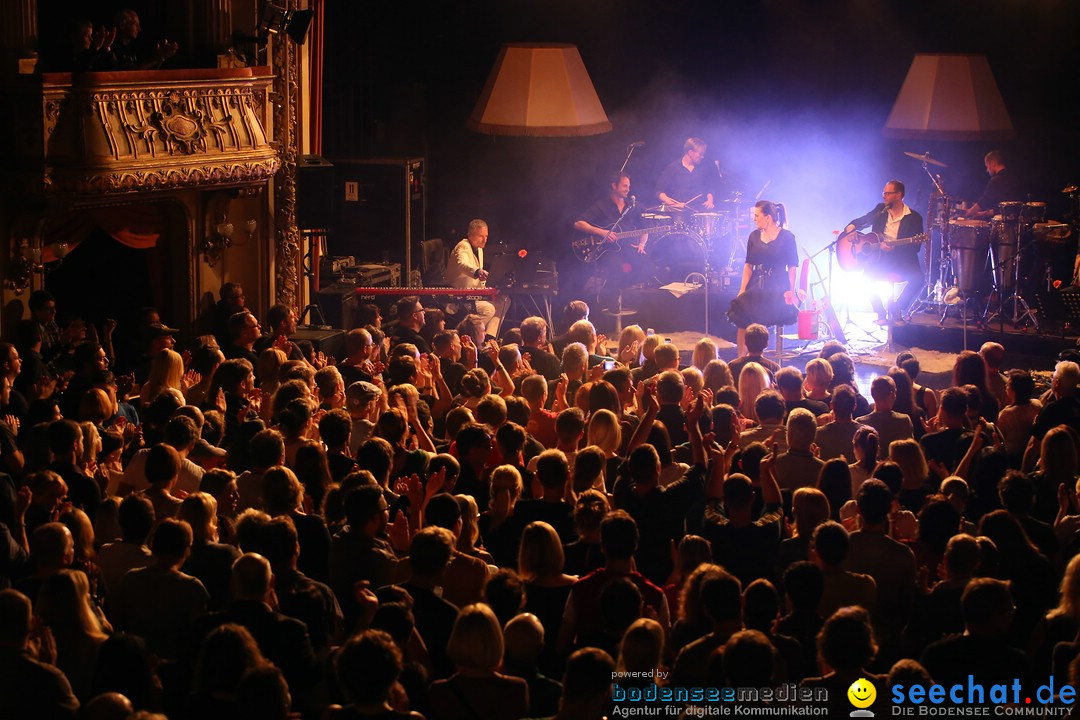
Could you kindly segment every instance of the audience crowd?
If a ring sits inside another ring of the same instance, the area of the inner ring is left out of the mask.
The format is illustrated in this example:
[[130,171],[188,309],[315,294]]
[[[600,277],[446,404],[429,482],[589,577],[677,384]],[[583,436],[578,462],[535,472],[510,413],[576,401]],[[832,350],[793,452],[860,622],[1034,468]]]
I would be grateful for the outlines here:
[[446,316],[405,297],[388,323],[375,305],[360,307],[361,326],[348,330],[340,358],[293,340],[297,314],[283,305],[270,308],[262,322],[245,307],[243,288],[226,282],[208,333],[179,348],[178,332],[147,307],[140,328],[89,327],[72,314],[59,325],[55,300],[44,290],[31,296],[31,314],[0,347],[0,700],[5,718],[429,718],[436,720],[604,717],[613,709],[613,687],[772,687],[791,682],[825,694],[836,717],[851,711],[846,689],[860,676],[875,685],[880,708],[892,683],[1040,682],[1075,683],[1080,653],[1080,496],[1077,485],[1080,366],[1061,361],[1045,393],[1023,369],[1001,374],[1005,349],[994,343],[956,357],[951,386],[939,393],[919,384],[920,360],[909,352],[863,389],[843,345],[831,341],[803,369],[764,358],[770,334],[761,324],[746,329],[747,355],[727,364],[704,338],[685,365],[676,347],[631,325],[614,343],[593,329],[585,302],[570,302],[560,329],[529,316],[498,339],[486,337],[483,318],[471,315],[449,330]]

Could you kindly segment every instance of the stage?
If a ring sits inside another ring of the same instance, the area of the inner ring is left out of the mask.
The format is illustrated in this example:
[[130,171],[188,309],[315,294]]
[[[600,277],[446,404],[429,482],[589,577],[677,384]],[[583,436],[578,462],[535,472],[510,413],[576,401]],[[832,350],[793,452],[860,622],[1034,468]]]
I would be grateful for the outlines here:
[[[1068,328],[1063,339],[1060,322],[1040,323],[1039,330],[1029,327],[1014,329],[1008,321],[1002,326],[997,322],[984,326],[969,318],[966,333],[957,308],[950,309],[943,323],[939,323],[942,311],[915,313],[906,324],[890,328],[877,326],[874,313],[849,311],[840,307],[837,319],[850,354],[856,362],[860,385],[887,370],[897,353],[910,348],[921,358],[925,383],[938,389],[950,386],[952,363],[955,355],[965,349],[977,351],[984,342],[998,342],[1006,348],[1005,369],[1052,370],[1061,351],[1078,348],[1077,328]],[[623,318],[623,325],[636,324],[672,340],[679,348],[684,367],[689,363],[694,343],[705,334],[705,293],[702,287],[681,297],[655,287],[624,291],[623,306],[636,312]],[[785,326],[782,364],[802,366],[819,352],[828,337],[823,323],[819,340],[798,340],[796,325]],[[708,295],[710,336],[734,342],[736,329],[727,319],[726,310],[735,292],[717,289]],[[592,318],[613,341],[617,336],[613,318],[594,312]],[[720,359],[731,360],[736,356],[734,346],[726,343],[720,347]],[[776,339],[772,337],[767,355],[775,358]]]

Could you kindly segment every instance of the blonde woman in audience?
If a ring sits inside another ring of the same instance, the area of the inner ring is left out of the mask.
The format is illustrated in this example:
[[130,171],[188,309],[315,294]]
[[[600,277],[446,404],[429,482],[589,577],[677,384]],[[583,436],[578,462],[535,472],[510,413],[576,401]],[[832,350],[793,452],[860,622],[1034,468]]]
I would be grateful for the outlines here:
[[597,446],[603,451],[608,459],[617,457],[619,448],[622,440],[621,425],[617,416],[611,410],[598,410],[590,416],[587,435],[587,444],[591,446]]
[[275,347],[266,347],[259,355],[255,375],[258,386],[261,390],[272,395],[281,384],[279,373],[281,368],[288,359],[287,355],[281,350]]
[[56,648],[56,667],[64,673],[77,696],[84,702],[91,699],[91,686],[99,648],[106,639],[111,628],[98,614],[91,599],[89,582],[85,574],[80,570],[64,569],[51,575],[44,580],[34,606],[35,615],[51,632]]
[[696,343],[693,351],[691,365],[703,373],[709,362],[718,359],[718,349],[714,341],[710,338],[703,338]]
[[640,326],[635,324],[625,327],[620,335],[618,345],[618,361],[632,368],[640,366],[644,360],[643,351],[646,339],[646,334]]
[[915,439],[896,440],[890,445],[888,459],[896,463],[903,473],[903,479],[898,498],[900,504],[903,508],[913,512],[918,512],[929,492],[928,484],[930,471],[922,448]]
[[[565,556],[562,544],[556,530],[547,522],[537,521],[528,524],[522,533],[518,560],[518,573],[525,584],[526,601],[524,611],[536,615],[545,629],[545,633],[553,639],[558,636],[571,587],[579,578],[564,572]],[[554,659],[554,643],[552,643],[549,659]]]
[[160,351],[152,360],[148,380],[143,384],[140,394],[140,402],[144,407],[148,405],[164,390],[171,389],[183,392],[200,381],[201,376],[193,371],[185,373],[183,359],[179,354],[167,348]]
[[475,499],[471,495],[459,494],[454,496],[461,507],[462,512],[461,516],[462,528],[457,539],[456,549],[464,554],[479,558],[490,565],[494,565],[494,559],[483,547],[479,547],[477,543],[480,539],[480,531],[479,526],[480,512]]
[[734,387],[734,382],[733,377],[727,363],[720,359],[714,359],[709,361],[702,371],[705,387],[715,394],[722,388],[730,387]]
[[616,670],[626,673],[630,679],[625,683],[629,686],[643,687],[657,682],[659,675],[656,671],[660,669],[665,641],[664,630],[660,623],[650,618],[640,618],[632,623],[625,632],[620,643]]
[[769,375],[763,366],[755,362],[749,362],[743,368],[739,376],[739,391],[740,403],[738,409],[743,418],[755,425],[759,422],[755,407],[755,402],[759,394],[770,387]]
[[456,671],[450,678],[436,681],[430,688],[428,717],[432,720],[518,720],[528,714],[528,685],[524,679],[504,675],[498,672],[504,657],[503,635],[499,622],[491,608],[487,604],[479,603],[462,608],[453,626],[447,645],[447,653],[455,665]]
[[59,514],[58,521],[66,526],[70,532],[73,540],[73,559],[69,566],[71,569],[80,570],[85,574],[89,584],[89,592],[93,600],[100,601],[105,595],[105,582],[104,577],[96,562],[97,545],[94,527],[88,515],[80,508],[70,507]]
[[490,479],[490,500],[489,509],[481,514],[479,521],[480,531],[484,541],[484,545],[491,553],[500,567],[511,566],[516,562],[520,537],[523,527],[518,518],[513,517],[515,506],[523,491],[523,481],[518,469],[511,465],[500,465],[492,471]]
[[690,388],[693,392],[695,398],[702,390],[705,386],[705,381],[702,371],[695,367],[689,367],[681,370],[685,387]]
[[821,401],[831,404],[831,398],[829,390],[833,379],[833,370],[828,361],[821,358],[814,358],[807,363],[805,367],[804,389],[808,399]]

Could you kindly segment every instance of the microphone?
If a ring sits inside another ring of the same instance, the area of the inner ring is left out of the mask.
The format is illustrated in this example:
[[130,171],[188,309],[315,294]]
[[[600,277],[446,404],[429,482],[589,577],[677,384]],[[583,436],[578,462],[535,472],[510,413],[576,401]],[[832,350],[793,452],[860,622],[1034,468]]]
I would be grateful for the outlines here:
[[771,183],[771,179],[768,179],[764,184],[755,197],[755,201],[759,200],[765,191]]
[[629,197],[629,201],[630,207],[632,207],[636,206],[636,195],[630,195]]
[[646,141],[635,141],[637,142],[632,142],[628,147],[637,149],[646,145]]
[[714,164],[717,170],[718,176],[723,179],[723,173],[720,168],[720,164],[718,160],[714,160]]

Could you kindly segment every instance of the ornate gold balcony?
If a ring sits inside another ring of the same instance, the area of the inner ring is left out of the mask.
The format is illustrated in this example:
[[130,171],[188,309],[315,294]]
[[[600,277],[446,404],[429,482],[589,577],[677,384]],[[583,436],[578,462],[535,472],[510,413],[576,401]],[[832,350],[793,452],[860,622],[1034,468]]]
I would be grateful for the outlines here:
[[270,67],[43,75],[35,89],[23,88],[24,93],[37,95],[40,103],[19,103],[26,112],[18,112],[17,153],[25,191],[41,196],[83,200],[158,190],[239,186],[266,183],[279,168],[280,161],[272,143],[272,115],[269,101],[272,81]]

